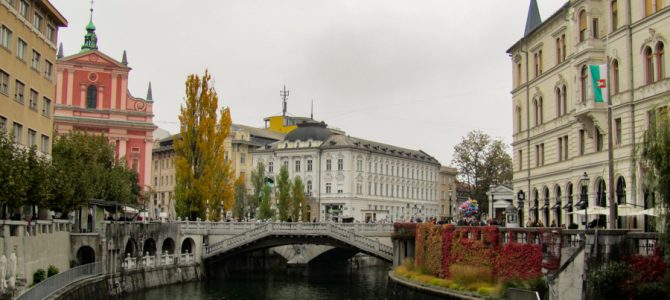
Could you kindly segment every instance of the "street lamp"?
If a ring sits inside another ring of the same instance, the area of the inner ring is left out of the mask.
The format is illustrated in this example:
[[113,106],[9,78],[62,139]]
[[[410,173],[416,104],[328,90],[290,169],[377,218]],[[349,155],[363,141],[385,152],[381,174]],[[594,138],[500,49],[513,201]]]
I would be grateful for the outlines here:
[[518,212],[519,216],[518,221],[519,227],[523,227],[523,220],[524,222],[523,215],[524,204],[525,198],[525,193],[522,191],[524,190],[519,190],[518,194],[517,192],[518,208]]
[[584,209],[585,211],[585,229],[588,229],[588,191],[589,182],[590,180],[586,172],[584,172],[584,173],[580,178],[581,191],[580,198],[580,202],[578,203],[579,207]]

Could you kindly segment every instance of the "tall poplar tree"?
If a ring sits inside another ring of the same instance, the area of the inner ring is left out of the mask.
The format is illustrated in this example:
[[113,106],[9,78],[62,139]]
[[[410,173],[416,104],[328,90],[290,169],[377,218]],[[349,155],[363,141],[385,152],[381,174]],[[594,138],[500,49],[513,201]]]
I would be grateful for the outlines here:
[[[218,96],[214,88],[209,86],[211,77],[207,70],[203,76],[199,77],[195,74],[189,75],[186,81],[185,96],[185,105],[181,106],[180,123],[180,137],[175,140],[174,145],[176,156],[176,185],[175,189],[176,207],[178,215],[192,219],[198,218],[215,220],[219,217],[220,205],[224,205],[226,211],[232,209],[234,200],[233,181],[230,163],[225,160],[224,140],[229,135],[231,122],[230,112],[228,108],[219,109]],[[205,215],[209,207],[209,216]]]
[[663,228],[658,232],[661,232],[661,244],[665,249],[666,259],[670,264],[670,230],[670,158],[670,121],[670,114],[665,110],[659,110],[657,114],[651,120],[651,124],[643,136],[642,153],[642,162],[645,170],[644,179],[644,183],[649,190],[655,193],[657,202],[655,208],[660,218],[659,225]]
[[249,206],[249,213],[251,218],[255,217],[256,208],[260,205],[262,201],[262,197],[263,189],[265,185],[265,166],[263,162],[258,162],[257,166],[252,170],[251,175],[251,183],[253,190],[252,199],[248,202]]
[[244,178],[241,173],[240,175],[236,180],[234,185],[235,197],[235,202],[233,210],[233,214],[236,219],[241,220],[245,215],[245,208],[248,204],[248,196],[246,191],[246,187]]
[[305,212],[306,204],[306,198],[304,185],[300,176],[296,176],[291,186],[291,216],[292,220],[296,221],[300,220],[307,221]]
[[276,195],[278,203],[277,206],[278,206],[279,220],[281,221],[285,221],[288,219],[289,213],[291,182],[289,178],[288,169],[287,165],[282,165],[279,173],[276,180],[276,187],[277,191]]

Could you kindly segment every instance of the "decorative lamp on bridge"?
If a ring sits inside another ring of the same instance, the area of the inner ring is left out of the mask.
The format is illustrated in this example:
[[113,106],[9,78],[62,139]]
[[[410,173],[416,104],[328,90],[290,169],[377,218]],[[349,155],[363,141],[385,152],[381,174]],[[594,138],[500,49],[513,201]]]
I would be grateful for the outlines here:
[[575,206],[579,208],[584,210],[585,220],[583,223],[586,229],[588,225],[588,211],[587,213],[588,205],[588,188],[590,179],[589,178],[586,172],[584,172],[584,173],[580,178],[581,193],[580,194],[580,200]]

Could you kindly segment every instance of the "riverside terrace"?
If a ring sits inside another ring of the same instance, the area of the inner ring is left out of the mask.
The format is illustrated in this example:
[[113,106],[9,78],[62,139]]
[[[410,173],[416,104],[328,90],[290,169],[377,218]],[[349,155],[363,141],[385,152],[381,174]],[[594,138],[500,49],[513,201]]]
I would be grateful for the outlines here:
[[[502,278],[532,278],[543,277],[547,281],[551,293],[559,299],[583,299],[587,292],[585,279],[587,274],[602,267],[608,261],[618,261],[635,256],[645,257],[658,255],[657,248],[658,233],[623,230],[569,230],[558,228],[510,228],[486,226],[482,227],[404,223],[395,223],[392,237],[394,249],[394,266],[402,265],[407,259],[412,259],[417,265],[426,263],[434,266],[439,265],[440,273],[444,274],[452,264],[481,264],[495,269],[495,273]],[[442,254],[435,258],[435,252]]]

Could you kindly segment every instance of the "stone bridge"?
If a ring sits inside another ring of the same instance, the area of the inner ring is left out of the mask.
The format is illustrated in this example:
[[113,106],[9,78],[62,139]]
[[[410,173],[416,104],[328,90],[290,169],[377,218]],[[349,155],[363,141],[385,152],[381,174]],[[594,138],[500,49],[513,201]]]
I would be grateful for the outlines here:
[[[382,226],[385,224],[371,224],[374,226],[368,226],[361,224],[353,224],[349,226],[333,223],[264,223],[234,236],[205,246],[202,256],[204,260],[214,260],[244,252],[273,247],[294,244],[328,245],[340,248],[348,248],[391,262],[393,258],[393,248],[389,245],[384,243],[377,238],[366,236],[371,234],[382,235],[386,233],[390,235],[393,226]],[[326,247],[324,251],[330,250]],[[384,233],[385,229],[390,230]]]
[[[352,253],[362,252],[390,262],[394,256],[390,237],[393,229],[392,224],[293,223],[267,223],[199,222],[182,221],[169,223],[147,222],[104,222],[92,233],[71,233],[71,254],[80,264],[104,260],[106,272],[114,273],[124,270],[158,267],[166,265],[180,265],[215,261],[238,254],[261,249],[272,248],[274,252],[284,257],[289,263],[304,264],[321,255],[336,249],[346,249]],[[287,246],[301,244],[301,247]]]

